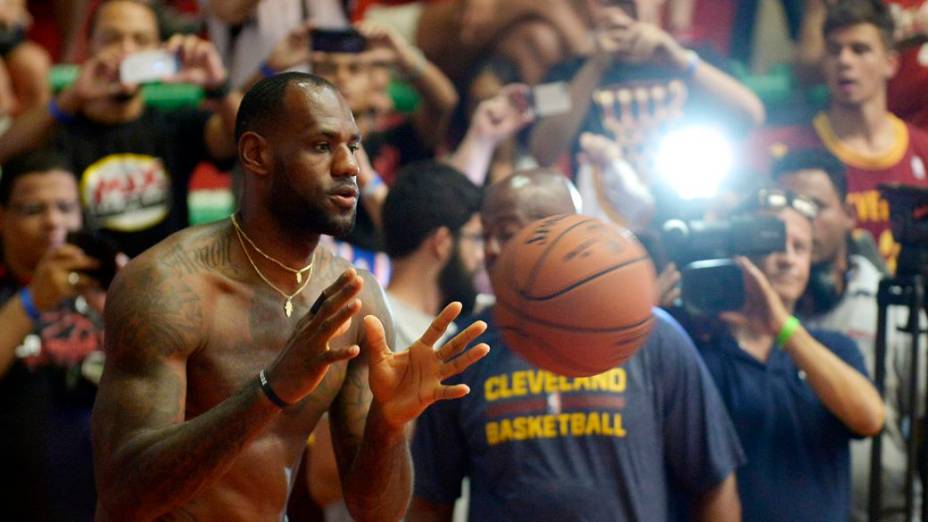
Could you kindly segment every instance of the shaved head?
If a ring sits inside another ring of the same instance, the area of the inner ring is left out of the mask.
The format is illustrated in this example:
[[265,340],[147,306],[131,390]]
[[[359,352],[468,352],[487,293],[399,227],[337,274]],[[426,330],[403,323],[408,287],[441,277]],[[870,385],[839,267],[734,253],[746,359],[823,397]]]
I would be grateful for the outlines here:
[[518,172],[507,178],[490,186],[487,191],[481,211],[481,216],[485,238],[485,262],[490,269],[506,242],[533,221],[554,215],[579,213],[581,206],[581,197],[571,181],[559,172],[549,169],[535,169]]
[[482,212],[486,214],[505,208],[515,210],[528,220],[532,221],[553,215],[579,213],[581,201],[578,191],[570,180],[560,173],[552,169],[539,168],[519,172],[489,187]]

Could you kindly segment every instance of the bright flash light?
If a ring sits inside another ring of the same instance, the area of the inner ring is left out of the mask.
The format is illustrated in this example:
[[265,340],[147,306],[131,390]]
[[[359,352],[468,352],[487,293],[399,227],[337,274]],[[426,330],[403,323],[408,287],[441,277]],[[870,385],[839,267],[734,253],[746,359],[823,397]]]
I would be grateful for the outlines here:
[[655,162],[656,173],[682,198],[688,200],[711,197],[716,194],[721,183],[731,172],[733,161],[733,152],[731,142],[717,129],[712,127],[694,126],[670,131],[662,140],[659,145]]

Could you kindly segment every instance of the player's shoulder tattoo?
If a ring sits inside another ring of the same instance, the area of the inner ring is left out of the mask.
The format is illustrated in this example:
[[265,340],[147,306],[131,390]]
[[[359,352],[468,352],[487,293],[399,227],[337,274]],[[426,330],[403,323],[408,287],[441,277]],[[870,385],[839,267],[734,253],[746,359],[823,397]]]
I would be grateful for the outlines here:
[[221,222],[185,230],[164,244],[160,257],[165,266],[187,275],[205,272],[226,271],[238,271],[231,259],[231,250],[233,242],[232,234],[228,233],[228,224]]
[[[135,259],[120,272],[108,293],[105,314],[105,343],[108,351],[142,350],[149,354],[167,357],[197,348],[204,323],[202,296],[196,289],[196,276],[188,273],[185,266],[177,264],[178,258],[167,254],[159,248]],[[172,245],[164,245],[169,249],[173,249]]]

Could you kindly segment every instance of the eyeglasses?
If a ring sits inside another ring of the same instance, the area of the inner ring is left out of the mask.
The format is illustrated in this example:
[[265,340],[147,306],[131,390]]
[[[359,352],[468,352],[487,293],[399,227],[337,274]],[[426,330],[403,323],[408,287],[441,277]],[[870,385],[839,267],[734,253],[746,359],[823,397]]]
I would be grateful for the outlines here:
[[804,196],[778,189],[761,189],[757,193],[753,201],[747,203],[754,208],[769,209],[777,210],[789,207],[795,210],[808,219],[813,220],[816,218],[819,209],[817,204],[812,200]]
[[11,203],[8,207],[15,213],[23,217],[36,217],[44,214],[52,207],[62,214],[75,214],[80,212],[80,205],[78,202],[66,201],[57,201],[49,203],[41,202]]

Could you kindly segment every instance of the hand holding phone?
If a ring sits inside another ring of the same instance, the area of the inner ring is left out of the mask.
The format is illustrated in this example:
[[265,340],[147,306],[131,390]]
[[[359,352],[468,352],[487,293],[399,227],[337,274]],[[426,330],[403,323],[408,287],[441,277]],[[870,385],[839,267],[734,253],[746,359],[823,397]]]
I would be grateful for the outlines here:
[[503,87],[499,94],[480,103],[472,117],[471,124],[467,134],[477,137],[481,140],[496,144],[510,137],[535,119],[535,113],[532,107],[531,92],[530,88],[523,84],[510,84]]
[[314,28],[310,33],[311,48],[313,51],[335,53],[349,53],[356,54],[365,51],[367,47],[367,39],[359,32],[355,28],[337,29],[330,29]]
[[89,276],[98,281],[104,290],[108,288],[114,277],[118,268],[117,257],[120,253],[118,248],[113,241],[97,233],[82,230],[69,232],[66,238],[66,242],[77,246],[88,256],[99,261],[99,268],[84,272]]
[[175,75],[180,71],[180,64],[177,54],[166,50],[161,49],[157,50],[145,51],[132,54],[124,58],[120,64],[120,82],[128,85],[156,82]]
[[530,92],[529,98],[532,109],[536,117],[544,117],[566,113],[572,108],[572,101],[568,89],[568,85],[565,81],[534,85]]

